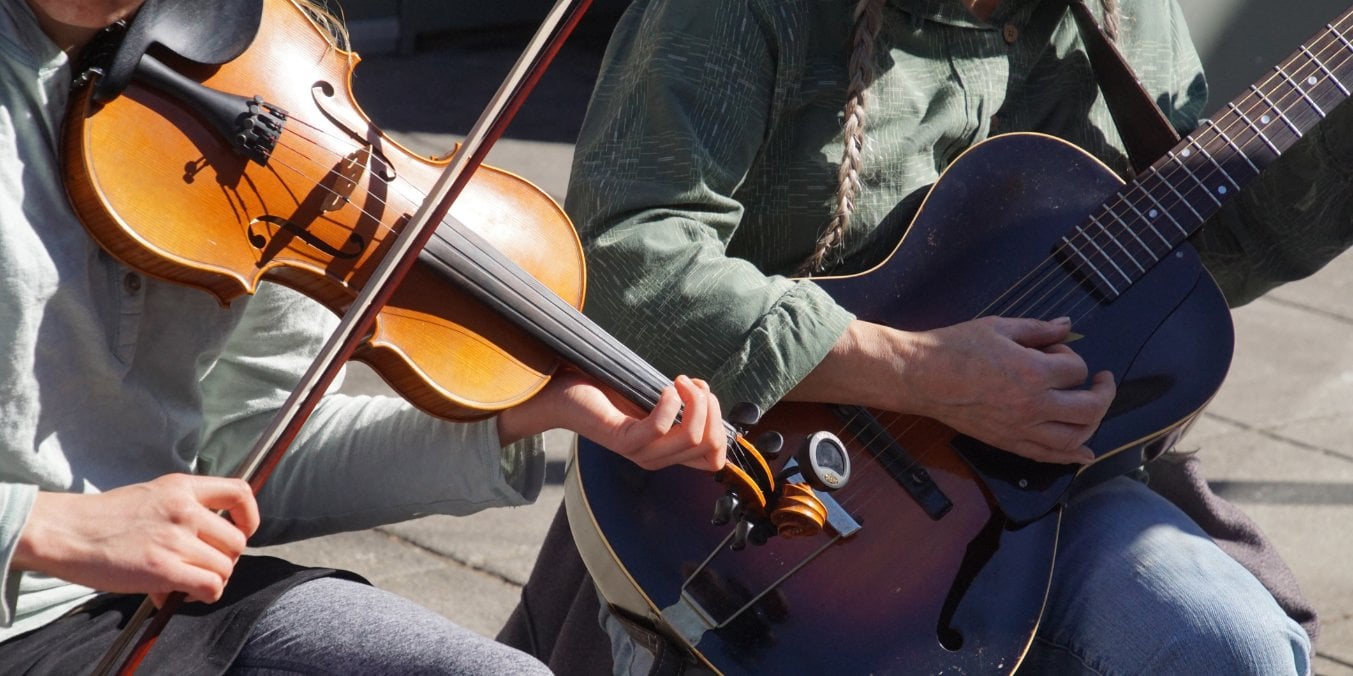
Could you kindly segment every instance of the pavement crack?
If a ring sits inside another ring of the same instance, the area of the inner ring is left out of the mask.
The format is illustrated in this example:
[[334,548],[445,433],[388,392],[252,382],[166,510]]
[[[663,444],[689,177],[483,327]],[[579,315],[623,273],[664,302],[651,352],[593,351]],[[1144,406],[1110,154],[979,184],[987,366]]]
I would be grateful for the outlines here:
[[482,563],[476,563],[424,544],[415,539],[410,538],[383,527],[376,527],[374,530],[399,543],[408,546],[445,561],[452,562],[458,565],[480,573],[517,588],[521,587],[522,583]]
[[1297,301],[1273,296],[1269,296],[1263,300],[1279,305],[1318,315],[1348,325],[1353,325],[1353,318],[1340,313],[1334,312],[1315,306]]
[[1254,426],[1243,421],[1208,411],[1204,415],[1230,426],[1290,445],[1300,449],[1320,454],[1340,461],[1353,463],[1353,453],[1346,452],[1316,444],[1309,443],[1283,434],[1264,427]]
[[1353,668],[1353,662],[1348,659],[1335,656],[1323,651],[1317,650],[1315,654],[1317,657],[1323,660],[1346,667]]

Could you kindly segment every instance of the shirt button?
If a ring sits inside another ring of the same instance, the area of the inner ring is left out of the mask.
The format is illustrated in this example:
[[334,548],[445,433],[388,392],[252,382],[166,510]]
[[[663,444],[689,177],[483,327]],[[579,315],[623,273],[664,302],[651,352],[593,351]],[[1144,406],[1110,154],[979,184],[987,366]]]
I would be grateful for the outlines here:
[[1012,44],[1016,42],[1019,36],[1019,30],[1017,26],[1012,23],[1006,23],[1002,30],[1002,36],[1008,44]]
[[130,272],[124,276],[124,287],[129,294],[135,294],[140,291],[142,284],[141,276],[136,273]]

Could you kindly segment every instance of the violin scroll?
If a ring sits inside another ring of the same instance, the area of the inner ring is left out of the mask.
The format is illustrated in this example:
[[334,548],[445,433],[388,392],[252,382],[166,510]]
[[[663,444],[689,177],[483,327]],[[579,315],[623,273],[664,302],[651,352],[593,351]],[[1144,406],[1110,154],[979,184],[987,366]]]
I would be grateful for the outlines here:
[[772,431],[764,431],[756,437],[767,442],[768,448],[764,454],[745,435],[748,428],[760,419],[759,407],[741,402],[730,409],[729,419],[738,432],[731,437],[729,463],[715,475],[718,481],[728,487],[728,491],[716,501],[712,522],[716,525],[734,524],[731,545],[733,549],[743,549],[748,541],[762,545],[773,535],[788,537],[808,537],[821,533],[828,520],[828,510],[814,489],[834,490],[846,484],[850,471],[849,456],[842,442],[829,432],[820,432],[809,437],[795,456],[786,462],[778,475],[772,471],[767,459],[776,459],[783,444],[783,436]]

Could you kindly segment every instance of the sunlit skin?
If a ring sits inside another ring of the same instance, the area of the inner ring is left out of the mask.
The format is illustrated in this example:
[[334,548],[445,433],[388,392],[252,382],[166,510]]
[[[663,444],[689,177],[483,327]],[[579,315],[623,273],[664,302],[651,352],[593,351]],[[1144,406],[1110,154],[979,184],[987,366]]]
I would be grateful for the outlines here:
[[[39,493],[15,548],[11,569],[42,572],[102,591],[149,594],[159,603],[171,592],[183,591],[191,601],[218,601],[248,538],[259,527],[259,510],[249,485],[238,479],[177,474],[96,494]],[[534,398],[496,417],[497,432],[504,445],[550,429],[563,428],[578,432],[649,470],[679,464],[710,471],[723,467],[726,440],[720,406],[705,383],[682,376],[662,392],[654,410],[646,414],[569,369],[564,369]],[[99,29],[134,12],[144,0],[27,0],[49,39],[72,55]],[[218,517],[217,511],[227,512],[229,520]],[[684,422],[674,424],[679,412]]]

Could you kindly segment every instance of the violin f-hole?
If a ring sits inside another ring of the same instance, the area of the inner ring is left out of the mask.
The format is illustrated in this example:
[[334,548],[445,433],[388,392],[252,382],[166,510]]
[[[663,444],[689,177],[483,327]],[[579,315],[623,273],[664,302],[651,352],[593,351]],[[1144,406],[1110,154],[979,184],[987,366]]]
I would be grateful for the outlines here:
[[[311,95],[317,109],[336,126],[365,148],[369,155],[374,155],[379,161],[372,166],[372,162],[367,163],[378,177],[388,182],[393,182],[397,177],[393,167],[380,150],[380,134],[367,122],[358,123],[352,120],[350,115],[345,115],[342,108],[337,108],[329,104],[335,93],[334,87],[326,81],[318,81],[311,85]],[[365,136],[358,129],[367,129]]]
[[309,231],[285,218],[270,214],[264,214],[253,219],[249,228],[248,237],[250,244],[262,251],[266,251],[275,236],[275,232],[268,232],[269,228],[255,228],[261,223],[276,226],[276,231],[283,231],[300,239],[307,244],[335,259],[357,259],[366,248],[366,239],[358,233],[351,233],[343,245],[336,247],[322,240]]

